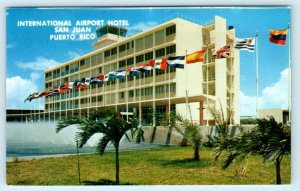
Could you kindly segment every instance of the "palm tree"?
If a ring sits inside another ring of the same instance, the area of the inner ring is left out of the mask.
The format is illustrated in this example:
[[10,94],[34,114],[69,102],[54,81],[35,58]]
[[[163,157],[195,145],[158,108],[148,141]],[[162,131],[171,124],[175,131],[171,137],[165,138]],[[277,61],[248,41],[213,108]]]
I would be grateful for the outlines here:
[[[270,138],[263,144],[266,145],[263,154],[264,163],[269,164],[275,164],[276,168],[276,182],[277,184],[281,184],[281,174],[280,170],[281,166],[281,161],[284,155],[291,152],[291,131],[290,126],[289,124],[285,125],[282,124],[275,121],[274,117],[270,117],[269,120],[265,119],[258,120],[258,124],[264,132],[265,131],[267,132],[264,134],[265,138]],[[267,130],[263,130],[264,128]]]
[[185,119],[181,116],[180,115],[176,115],[176,119],[179,123],[179,125],[175,123],[174,127],[179,133],[183,135],[183,137],[192,143],[194,151],[194,155],[193,159],[197,161],[201,160],[200,159],[200,149],[202,141],[202,137],[200,128],[189,120]]
[[222,167],[224,169],[228,168],[234,160],[239,159],[243,159],[247,158],[250,154],[256,154],[261,155],[263,159],[263,163],[268,164],[275,164],[276,170],[276,183],[281,185],[281,176],[280,172],[281,162],[283,156],[291,151],[291,142],[290,125],[283,125],[282,123],[278,123],[272,116],[266,119],[257,119],[258,124],[255,128],[248,132],[242,132],[239,136],[231,138],[223,139],[218,144],[216,148],[216,160],[223,150],[228,152],[227,159],[223,162]]
[[99,133],[103,134],[102,138],[100,138],[99,142],[96,147],[96,149],[100,155],[103,155],[107,145],[111,142],[115,149],[115,160],[116,180],[116,184],[119,184],[119,147],[121,138],[125,135],[129,141],[129,136],[125,133],[131,129],[131,133],[137,126],[137,122],[134,118],[128,122],[121,118],[117,116],[116,112],[112,109],[105,109],[97,110],[93,112],[87,117],[83,117],[81,118],[77,116],[64,118],[60,119],[56,129],[57,133],[66,127],[75,124],[79,125],[78,129],[81,130],[77,133],[76,138],[79,142],[79,146],[81,149],[94,134]]

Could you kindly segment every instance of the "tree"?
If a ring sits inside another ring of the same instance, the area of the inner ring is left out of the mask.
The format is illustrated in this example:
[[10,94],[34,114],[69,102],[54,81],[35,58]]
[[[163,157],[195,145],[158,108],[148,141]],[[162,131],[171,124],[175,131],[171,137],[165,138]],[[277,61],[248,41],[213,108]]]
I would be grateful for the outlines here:
[[176,115],[176,121],[180,122],[179,123],[179,125],[175,123],[174,127],[179,133],[183,135],[184,139],[185,138],[192,143],[194,151],[194,155],[193,159],[199,161],[200,159],[200,150],[202,139],[202,137],[200,127],[194,124],[189,120],[185,119],[181,116],[180,115]]
[[99,133],[103,135],[100,139],[96,147],[96,149],[100,155],[103,155],[107,145],[111,142],[115,149],[115,160],[116,180],[116,184],[119,184],[119,149],[121,138],[125,135],[129,141],[129,136],[125,133],[130,130],[132,131],[137,128],[137,122],[134,118],[128,122],[121,118],[117,116],[116,112],[112,109],[107,108],[105,109],[97,110],[93,112],[87,117],[81,117],[76,116],[72,117],[61,118],[57,126],[56,131],[57,133],[66,127],[74,124],[78,124],[78,128],[80,131],[76,134],[76,138],[79,143],[79,147],[82,148],[86,143],[94,134]]
[[282,123],[278,123],[273,117],[270,117],[266,119],[257,119],[258,124],[255,128],[248,132],[244,131],[239,136],[231,138],[224,139],[218,143],[216,150],[216,160],[223,150],[228,152],[227,157],[225,161],[223,161],[222,168],[225,169],[231,165],[234,160],[240,159],[244,159],[252,154],[256,154],[261,155],[263,159],[263,163],[268,164],[275,164],[276,170],[276,183],[281,185],[281,175],[280,173],[281,161],[284,155],[290,152],[291,148],[291,142],[290,125],[283,125]]

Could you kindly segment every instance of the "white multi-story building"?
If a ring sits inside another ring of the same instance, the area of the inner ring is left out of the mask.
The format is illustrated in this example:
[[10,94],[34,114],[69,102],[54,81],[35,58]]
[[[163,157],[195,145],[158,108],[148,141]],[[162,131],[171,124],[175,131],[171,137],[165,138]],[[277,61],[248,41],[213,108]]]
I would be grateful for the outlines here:
[[202,49],[207,49],[203,63],[185,64],[184,69],[169,68],[165,71],[154,68],[149,74],[140,73],[138,77],[126,76],[126,79],[115,79],[100,85],[91,85],[85,90],[76,89],[56,96],[48,96],[45,100],[45,118],[51,119],[69,115],[86,115],[100,107],[115,107],[120,114],[127,116],[136,110],[142,125],[155,125],[152,112],[164,113],[173,110],[187,118],[197,122],[201,125],[214,124],[214,120],[209,108],[215,108],[223,113],[226,118],[230,118],[231,124],[239,124],[240,119],[239,108],[239,52],[233,49],[229,58],[216,59],[214,52],[225,46],[234,42],[235,36],[235,29],[226,27],[226,19],[216,16],[213,22],[205,24],[194,23],[180,18],[173,19],[130,37],[125,37],[126,29],[111,26],[103,27],[97,30],[98,38],[94,45],[95,50],[89,53],[51,69],[45,71],[45,87],[50,89],[65,82],[79,80],[85,77],[91,77],[121,69],[125,69],[147,63],[152,59],[168,58],[168,56],[179,56],[189,54]]

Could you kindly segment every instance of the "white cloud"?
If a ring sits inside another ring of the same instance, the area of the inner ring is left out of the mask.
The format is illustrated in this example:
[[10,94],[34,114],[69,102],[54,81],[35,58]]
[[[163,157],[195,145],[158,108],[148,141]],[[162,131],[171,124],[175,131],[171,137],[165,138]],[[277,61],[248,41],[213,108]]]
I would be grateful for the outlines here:
[[24,79],[20,76],[16,76],[9,78],[6,79],[6,107],[9,108],[24,108],[33,107],[30,105],[28,105],[28,101],[25,105],[24,101],[27,97],[28,95],[32,93],[37,92],[38,88],[35,80],[37,80],[38,79],[36,74],[32,74],[30,79]]
[[74,51],[68,51],[67,56],[68,54],[69,59],[74,59],[82,55],[82,54],[79,53]]
[[288,106],[288,69],[286,69],[281,72],[281,74],[280,79],[270,87],[266,87],[262,92],[261,102],[260,104],[261,108],[275,108],[273,107],[285,108],[285,110]]
[[36,81],[41,78],[41,73],[35,72],[34,72],[30,74],[31,80],[35,82]]
[[48,59],[43,57],[37,57],[34,61],[30,62],[17,62],[17,66],[20,68],[24,69],[28,69],[38,71],[43,71],[54,67],[62,63],[56,61],[52,59]]
[[135,34],[146,30],[153,27],[154,25],[155,27],[158,23],[153,21],[149,21],[147,22],[141,22],[134,25],[130,26],[126,29],[128,29],[128,36],[134,35]]
[[240,92],[240,115],[243,116],[251,116],[256,115],[256,97],[253,96],[253,97],[245,95],[243,92]]
[[[268,87],[264,88],[261,95],[259,96],[258,101],[259,107],[260,109],[273,108],[278,108],[287,109],[288,105],[288,69],[284,69],[281,73],[279,80],[275,83]],[[256,115],[256,97],[254,96],[248,96],[246,95],[242,92],[240,92],[240,115],[243,116]]]

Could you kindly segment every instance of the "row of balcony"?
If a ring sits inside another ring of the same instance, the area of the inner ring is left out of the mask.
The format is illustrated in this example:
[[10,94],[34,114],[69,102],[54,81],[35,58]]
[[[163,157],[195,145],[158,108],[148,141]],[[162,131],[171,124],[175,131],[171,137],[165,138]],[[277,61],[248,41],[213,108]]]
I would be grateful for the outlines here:
[[[134,102],[144,101],[153,100],[153,95],[147,95],[143,96],[137,96],[128,98],[128,99],[127,103],[125,98],[121,99],[118,100],[118,104],[115,97],[107,97],[106,100],[102,101],[91,102],[79,104],[79,100],[74,101],[74,100],[68,102],[64,102],[64,104],[59,103],[51,104],[45,104],[47,105],[45,111],[45,112],[56,111],[70,110],[79,109],[89,108],[92,107],[108,105],[123,104]],[[155,95],[155,99],[162,99],[169,98],[169,94],[167,93],[160,93],[162,94],[157,94]],[[174,97],[176,96],[176,92],[171,92],[170,94],[170,98]]]
[[[127,55],[132,55],[135,53],[146,50],[152,48],[153,48],[153,43],[147,43],[147,44],[139,46],[136,46],[135,49],[133,48],[123,51],[118,54],[116,54],[102,58],[104,62],[107,62],[115,60],[119,58],[125,57]],[[46,77],[46,81],[47,81],[58,78],[59,77],[73,73],[74,73],[80,70],[80,71],[87,69],[96,65],[89,62],[90,63],[85,64],[80,66],[80,69],[78,67],[70,69],[70,71],[65,71],[55,74],[52,75],[54,76],[50,76]],[[172,35],[161,37],[163,38],[159,38],[155,39],[155,46],[158,46],[166,43],[171,42],[175,40],[176,36],[177,35],[173,34]],[[103,63],[101,60],[99,63]]]

